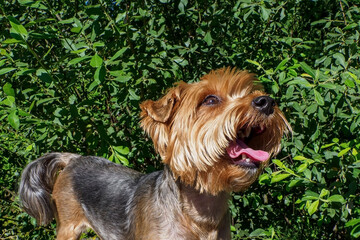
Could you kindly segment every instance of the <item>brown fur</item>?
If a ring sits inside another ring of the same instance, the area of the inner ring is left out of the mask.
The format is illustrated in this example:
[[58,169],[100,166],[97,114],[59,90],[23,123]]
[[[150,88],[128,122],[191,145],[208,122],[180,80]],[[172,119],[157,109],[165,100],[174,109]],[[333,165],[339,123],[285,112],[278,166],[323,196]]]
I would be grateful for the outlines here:
[[56,219],[57,223],[57,240],[74,240],[78,239],[82,232],[87,229],[89,225],[79,202],[76,197],[71,183],[71,179],[66,172],[62,172],[59,176],[54,186],[52,199],[54,199],[54,203],[56,207],[57,211]]
[[[181,240],[230,239],[230,213],[228,209],[228,200],[232,191],[244,191],[254,182],[271,157],[280,151],[280,141],[284,132],[291,131],[290,126],[272,98],[268,97],[254,75],[228,68],[209,72],[200,82],[189,84],[181,82],[167,92],[165,96],[156,101],[148,100],[141,103],[141,126],[151,137],[156,150],[160,155],[165,166],[163,171],[156,172],[145,175],[125,167],[110,162],[102,158],[65,153],[49,153],[29,164],[23,172],[20,188],[20,197],[25,210],[40,222],[46,224],[55,216],[57,221],[57,238],[61,240],[78,238],[83,230],[90,226],[103,239],[159,240],[172,239]],[[239,154],[247,148],[246,155],[231,155],[231,149]],[[263,159],[260,152],[265,153]],[[242,151],[235,150],[238,146]]]
[[[260,136],[255,136],[248,145],[255,149],[261,149],[274,154],[278,153],[283,132],[290,128],[281,111],[276,106],[274,115],[268,118],[252,107],[251,101],[258,96],[267,95],[262,91],[262,87],[253,75],[246,72],[239,72],[235,69],[221,69],[210,73],[202,78],[200,82],[192,84],[180,83],[174,88],[169,90],[165,96],[156,102],[149,100],[140,105],[142,110],[141,114],[142,120],[141,125],[151,137],[157,150],[165,163],[169,165],[174,175],[189,185],[193,185],[202,192],[208,192],[215,195],[222,191],[243,191],[258,177],[230,163],[225,151],[229,141],[229,136],[236,138],[237,130],[246,125],[256,125],[261,123],[266,126],[268,130]],[[213,107],[201,106],[202,99],[211,94],[221,97],[223,103]]]

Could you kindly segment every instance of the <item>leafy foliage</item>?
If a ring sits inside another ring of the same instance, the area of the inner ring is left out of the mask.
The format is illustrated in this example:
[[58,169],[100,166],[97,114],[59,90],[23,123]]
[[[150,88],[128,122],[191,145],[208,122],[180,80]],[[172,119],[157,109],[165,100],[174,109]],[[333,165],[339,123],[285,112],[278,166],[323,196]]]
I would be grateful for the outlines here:
[[360,205],[359,182],[360,166],[359,111],[360,93],[359,46],[360,10],[355,1],[335,0],[278,1],[272,0],[206,1],[170,0],[150,1],[73,1],[12,0],[0,3],[0,78],[0,117],[1,195],[0,220],[2,238],[39,239],[53,239],[55,223],[47,227],[37,227],[34,221],[20,210],[16,192],[20,171],[30,161],[47,151],[65,151],[102,156],[144,172],[149,172],[162,167],[149,140],[139,128],[139,103],[146,99],[156,99],[175,82],[181,80],[192,82],[210,70],[225,66],[234,66],[256,72],[268,90],[277,101],[293,127],[293,134],[283,141],[283,150],[261,176],[259,182],[243,194],[234,194],[231,206],[233,221],[232,231],[234,239],[252,238],[263,239],[333,239],[356,238],[360,236]]

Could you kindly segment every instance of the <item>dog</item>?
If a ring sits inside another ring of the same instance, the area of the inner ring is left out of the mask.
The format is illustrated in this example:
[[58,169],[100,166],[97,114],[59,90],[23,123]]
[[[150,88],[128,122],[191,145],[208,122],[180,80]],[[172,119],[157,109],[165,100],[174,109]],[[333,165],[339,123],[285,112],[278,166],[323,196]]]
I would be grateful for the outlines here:
[[198,82],[190,84],[180,82],[157,101],[147,100],[141,104],[141,126],[150,137],[164,164],[164,170],[146,175],[96,156],[83,156],[71,153],[49,153],[30,163],[23,171],[19,191],[20,200],[26,212],[37,219],[38,223],[47,224],[55,217],[57,224],[57,239],[78,239],[82,232],[91,227],[101,239],[112,240],[134,239],[139,240],[184,239],[188,240],[209,239],[231,239],[228,203],[231,192],[244,191],[256,180],[259,174],[271,157],[279,152],[282,135],[291,129],[288,122],[272,98],[265,93],[262,86],[253,74],[233,68],[224,68],[211,71]]

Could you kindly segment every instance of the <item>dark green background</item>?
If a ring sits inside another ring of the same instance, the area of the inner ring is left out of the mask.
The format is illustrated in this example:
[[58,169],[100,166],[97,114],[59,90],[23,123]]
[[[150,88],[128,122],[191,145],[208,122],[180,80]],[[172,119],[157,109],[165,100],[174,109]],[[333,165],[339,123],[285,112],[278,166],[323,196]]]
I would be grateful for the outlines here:
[[231,205],[233,239],[348,239],[360,236],[360,195],[359,186],[360,162],[359,115],[360,91],[359,49],[360,10],[358,1],[332,0],[288,0],[190,1],[186,0],[134,1],[68,1],[0,0],[0,9],[0,206],[0,239],[49,239],[54,237],[55,223],[45,227],[38,227],[33,219],[21,211],[16,192],[20,174],[26,163],[49,151],[66,151],[106,157],[114,161],[144,172],[150,172],[162,167],[149,139],[139,127],[139,103],[146,99],[157,99],[175,82],[182,80],[189,82],[198,81],[201,76],[210,70],[226,66],[236,67],[255,72],[282,109],[294,130],[293,134],[283,139],[283,152],[269,166],[256,184],[243,194],[234,194]]

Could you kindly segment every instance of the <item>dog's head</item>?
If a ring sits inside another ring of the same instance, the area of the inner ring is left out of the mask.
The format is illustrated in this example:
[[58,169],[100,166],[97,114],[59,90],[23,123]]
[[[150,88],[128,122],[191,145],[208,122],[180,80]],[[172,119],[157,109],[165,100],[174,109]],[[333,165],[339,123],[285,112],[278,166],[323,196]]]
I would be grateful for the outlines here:
[[263,167],[268,161],[271,155],[279,153],[280,147],[280,141],[284,133],[290,126],[272,98],[262,91],[262,86],[252,74],[227,68],[213,71],[203,77],[200,82],[189,84],[181,82],[175,87],[169,90],[166,95],[157,101],[147,100],[141,104],[141,126],[152,138],[155,148],[165,163],[169,166],[175,177],[181,181],[198,189],[215,195],[222,191],[243,191],[254,182]]

